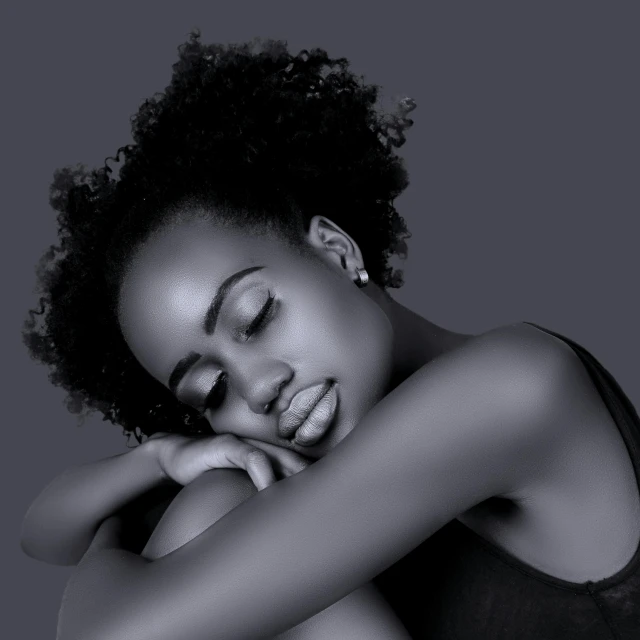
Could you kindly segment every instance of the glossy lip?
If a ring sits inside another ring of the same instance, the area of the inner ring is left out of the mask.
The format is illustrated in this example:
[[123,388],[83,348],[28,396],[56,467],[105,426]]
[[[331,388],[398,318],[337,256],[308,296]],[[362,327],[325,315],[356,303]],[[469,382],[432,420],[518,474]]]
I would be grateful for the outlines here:
[[337,388],[335,383],[331,383],[326,392],[315,405],[304,422],[296,431],[294,435],[293,443],[300,446],[307,447],[314,445],[323,438],[330,428],[334,421],[338,400]]
[[295,394],[291,400],[287,409],[279,416],[278,431],[279,435],[283,438],[291,438],[300,426],[301,427],[309,416],[316,405],[332,386],[333,382],[327,379],[322,383],[305,388]]

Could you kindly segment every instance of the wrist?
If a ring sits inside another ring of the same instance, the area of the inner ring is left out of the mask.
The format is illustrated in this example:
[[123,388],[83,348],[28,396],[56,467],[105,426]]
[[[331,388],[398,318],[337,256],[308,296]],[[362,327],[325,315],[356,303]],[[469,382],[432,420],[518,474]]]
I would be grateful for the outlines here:
[[135,453],[140,459],[144,460],[144,464],[150,468],[151,472],[156,478],[159,483],[171,482],[172,480],[166,473],[161,462],[161,458],[162,452],[166,444],[162,442],[162,438],[147,439],[147,440],[133,449],[131,453]]

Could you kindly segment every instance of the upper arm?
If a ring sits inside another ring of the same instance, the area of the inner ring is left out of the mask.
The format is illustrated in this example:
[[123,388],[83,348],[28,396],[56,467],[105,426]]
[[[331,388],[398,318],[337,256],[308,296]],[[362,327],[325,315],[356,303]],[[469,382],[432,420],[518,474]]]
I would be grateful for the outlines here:
[[[379,450],[385,448],[413,467],[412,477],[416,487],[428,491],[431,498],[425,505],[433,517],[442,512],[441,523],[447,522],[477,503],[494,496],[508,496],[525,489],[570,438],[575,421],[569,395],[579,396],[573,381],[586,372],[569,346],[548,334],[522,323],[498,328],[476,337],[460,348],[427,364],[378,407],[374,408]],[[393,434],[394,415],[401,406],[410,414],[398,422],[398,437],[385,446],[382,424],[387,423]],[[377,444],[370,440],[372,452]],[[438,495],[434,495],[433,487],[438,487]]]
[[[575,419],[571,405],[581,394],[574,381],[586,373],[572,350],[563,342],[530,326],[519,323],[499,328],[476,337],[459,348],[428,363],[381,401],[333,452],[315,464],[304,477],[323,476],[320,480],[339,491],[338,482],[344,487],[370,474],[371,489],[380,496],[392,496],[400,503],[412,502],[416,514],[423,514],[426,534],[433,533],[437,528],[479,502],[491,497],[508,495],[524,489],[571,436]],[[392,519],[393,508],[389,506],[388,518]]]
[[[398,561],[447,522],[488,497],[510,493],[526,485],[540,464],[558,452],[559,424],[572,419],[571,404],[563,396],[567,388],[578,401],[580,389],[566,384],[575,374],[577,364],[560,343],[531,327],[519,324],[498,329],[472,339],[454,351],[436,358],[386,396],[331,452],[301,472],[276,483],[240,505],[192,541],[138,570],[136,560],[123,559],[128,579],[118,581],[118,590],[102,583],[100,594],[108,593],[109,602],[98,618],[107,638],[114,629],[132,639],[187,637],[204,638],[214,624],[219,638],[280,633],[338,601]],[[134,598],[135,606],[112,621],[127,598]],[[190,611],[189,617],[176,616],[175,611]]]

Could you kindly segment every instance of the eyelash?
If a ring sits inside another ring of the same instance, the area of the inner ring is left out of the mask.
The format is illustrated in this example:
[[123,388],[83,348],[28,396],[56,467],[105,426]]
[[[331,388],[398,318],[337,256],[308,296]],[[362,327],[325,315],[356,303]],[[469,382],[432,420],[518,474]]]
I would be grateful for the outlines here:
[[263,328],[263,327],[270,318],[275,300],[275,296],[270,293],[266,302],[248,327],[241,331],[240,335],[244,340],[248,340],[253,335]]
[[221,373],[217,378],[211,389],[206,396],[204,404],[204,408],[201,413],[203,415],[209,409],[215,409],[220,405],[224,396],[218,397],[226,385],[226,373]]
[[[247,340],[261,329],[271,317],[276,297],[269,292],[268,299],[251,323],[240,334],[243,339]],[[221,402],[221,398],[216,398],[226,385],[226,374],[221,373],[207,395],[204,404],[203,415],[206,410],[217,408]]]

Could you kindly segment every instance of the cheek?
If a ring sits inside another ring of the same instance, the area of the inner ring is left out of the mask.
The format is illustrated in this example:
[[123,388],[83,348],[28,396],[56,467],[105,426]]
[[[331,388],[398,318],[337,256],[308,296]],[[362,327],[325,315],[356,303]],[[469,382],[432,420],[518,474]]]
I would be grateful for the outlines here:
[[354,363],[352,370],[356,368],[355,362],[357,358],[357,371],[352,372],[361,380],[366,389],[366,394],[372,396],[372,401],[378,401],[384,394],[391,375],[393,356],[393,331],[389,319],[376,303],[362,294],[363,300],[359,310],[350,316],[348,337],[349,343],[354,345]]
[[340,412],[341,424],[335,434],[336,442],[343,438],[385,395],[389,388],[393,362],[393,333],[390,321],[378,305],[362,293],[356,293],[360,299],[333,325],[334,341],[329,344],[332,370],[341,387],[340,402]]
[[265,417],[251,411],[245,400],[238,395],[233,389],[229,389],[224,401],[221,406],[207,416],[210,426],[217,435],[228,433],[238,437],[246,437],[260,439],[264,438],[265,428]]
[[392,365],[393,333],[390,321],[382,310],[374,301],[358,290],[352,291],[347,288],[342,296],[334,295],[324,300],[322,305],[316,305],[315,314],[309,319],[315,326],[322,325],[315,331],[322,336],[321,346],[330,357],[337,375],[341,374],[346,377],[345,382],[364,379],[371,388],[375,388],[377,395],[380,387],[386,388]]

